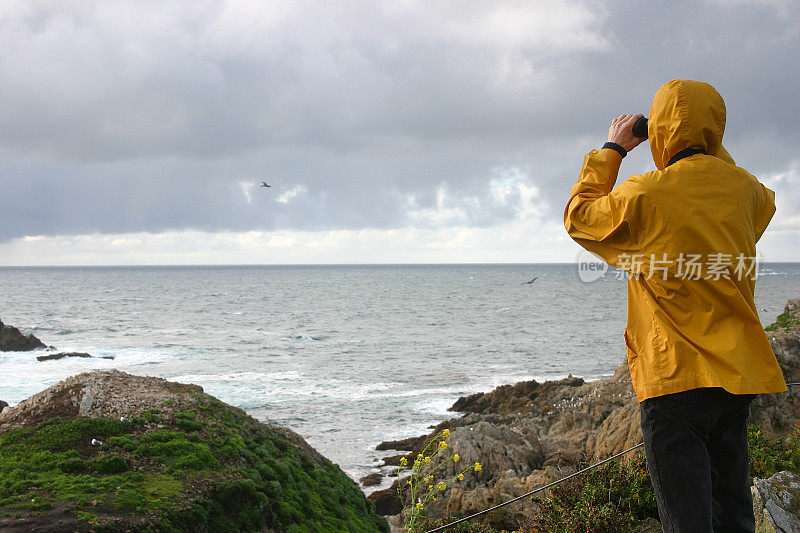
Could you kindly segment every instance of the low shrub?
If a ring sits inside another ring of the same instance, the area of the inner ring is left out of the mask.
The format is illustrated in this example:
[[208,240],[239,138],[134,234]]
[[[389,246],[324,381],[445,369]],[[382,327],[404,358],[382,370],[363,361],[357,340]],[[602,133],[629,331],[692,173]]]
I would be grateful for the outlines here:
[[113,454],[108,454],[92,458],[88,461],[88,465],[97,472],[107,474],[117,474],[129,470],[129,466],[125,458],[119,455]]
[[76,473],[85,471],[87,469],[87,465],[85,461],[78,457],[70,457],[58,463],[58,466],[61,471],[65,473]]
[[626,531],[635,523],[648,517],[658,517],[654,492],[647,471],[643,454],[637,454],[629,463],[612,461],[556,486],[551,489],[551,498],[541,501],[542,512],[535,520],[536,530],[558,533],[598,533]]
[[[446,531],[449,533],[499,533],[505,530],[499,530],[485,524],[476,522],[465,521],[450,527]],[[421,531],[427,531],[453,522],[464,517],[458,516],[447,516],[442,518],[433,520],[426,520],[420,523],[418,527],[422,527]]]
[[778,472],[786,470],[796,473],[800,473],[800,424],[788,436],[781,438],[769,438],[764,435],[761,429],[755,426],[748,426],[748,438],[750,457],[750,478],[768,478]]

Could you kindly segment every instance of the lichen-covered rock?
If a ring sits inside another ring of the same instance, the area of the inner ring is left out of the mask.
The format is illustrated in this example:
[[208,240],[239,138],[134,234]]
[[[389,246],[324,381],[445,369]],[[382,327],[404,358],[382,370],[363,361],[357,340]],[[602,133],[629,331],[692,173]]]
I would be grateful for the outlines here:
[[755,520],[758,533],[791,533],[800,531],[800,476],[788,471],[782,471],[767,479],[755,479],[752,489]]
[[32,334],[24,335],[15,327],[3,324],[0,319],[0,351],[30,351],[32,350],[45,348],[48,347]]
[[244,412],[204,393],[201,387],[115,371],[97,371],[73,376],[0,413],[0,531],[350,531],[370,533],[389,530],[386,521],[376,514],[356,484],[291,430],[258,422]]
[[117,418],[124,417],[131,419],[140,416],[146,411],[156,409],[164,416],[175,417],[179,411],[187,409],[198,402],[195,394],[203,395],[203,388],[197,385],[172,382],[162,378],[132,375],[116,370],[82,373],[68,378],[34,395],[3,412],[0,418],[0,432],[42,423],[54,418],[95,417]]

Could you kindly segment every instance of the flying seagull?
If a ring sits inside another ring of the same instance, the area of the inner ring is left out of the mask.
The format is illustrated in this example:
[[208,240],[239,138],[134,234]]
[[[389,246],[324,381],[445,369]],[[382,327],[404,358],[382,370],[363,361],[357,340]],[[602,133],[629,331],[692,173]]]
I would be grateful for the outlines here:
[[532,280],[525,282],[521,283],[524,284],[531,284],[538,279],[538,277],[534,277]]
[[264,181],[261,182],[261,187],[270,187],[272,186],[268,184]]

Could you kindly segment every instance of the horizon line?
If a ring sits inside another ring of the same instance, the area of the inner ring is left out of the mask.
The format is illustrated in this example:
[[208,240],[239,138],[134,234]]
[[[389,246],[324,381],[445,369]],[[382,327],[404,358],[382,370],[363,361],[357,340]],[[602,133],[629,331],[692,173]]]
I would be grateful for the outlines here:
[[[554,266],[559,265],[575,265],[577,261],[559,262],[401,262],[369,263],[218,263],[196,264],[103,264],[95,265],[91,264],[59,265],[0,265],[0,269],[39,268],[166,268],[172,267],[176,268],[195,267],[304,267],[319,266],[323,267],[344,266],[517,266],[540,265]],[[764,261],[759,263],[760,265],[771,264],[800,264],[800,260],[796,261]]]

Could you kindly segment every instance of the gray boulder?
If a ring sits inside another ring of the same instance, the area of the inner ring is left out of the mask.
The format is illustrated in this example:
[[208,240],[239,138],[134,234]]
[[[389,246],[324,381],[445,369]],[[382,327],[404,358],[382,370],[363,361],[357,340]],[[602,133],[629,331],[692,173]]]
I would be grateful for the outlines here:
[[752,489],[754,512],[756,520],[756,532],[761,533],[790,533],[800,531],[800,476],[788,471],[782,471],[767,479],[755,479]]

